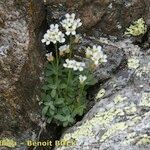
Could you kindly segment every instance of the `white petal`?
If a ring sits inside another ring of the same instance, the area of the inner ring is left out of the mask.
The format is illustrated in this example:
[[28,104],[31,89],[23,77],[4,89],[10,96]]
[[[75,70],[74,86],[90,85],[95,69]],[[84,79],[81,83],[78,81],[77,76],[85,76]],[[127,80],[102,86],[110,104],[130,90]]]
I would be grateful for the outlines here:
[[42,39],[41,42],[44,43],[47,41],[44,39]]
[[55,45],[57,41],[55,40],[53,42]]
[[67,30],[66,35],[70,35],[70,32],[68,31]]
[[75,17],[75,13],[72,13],[71,16],[74,20]]
[[48,41],[47,40],[46,45],[49,45],[50,43],[50,41]]
[[67,68],[67,64],[63,64],[64,67]]
[[54,24],[51,24],[50,27],[51,28],[53,29],[54,28]]
[[57,24],[55,24],[55,28],[58,28],[60,26]]
[[65,42],[65,38],[62,38],[60,42],[63,43]]
[[70,16],[68,13],[64,16],[67,18],[71,17]]
[[76,33],[76,31],[72,31],[72,35],[75,35]]

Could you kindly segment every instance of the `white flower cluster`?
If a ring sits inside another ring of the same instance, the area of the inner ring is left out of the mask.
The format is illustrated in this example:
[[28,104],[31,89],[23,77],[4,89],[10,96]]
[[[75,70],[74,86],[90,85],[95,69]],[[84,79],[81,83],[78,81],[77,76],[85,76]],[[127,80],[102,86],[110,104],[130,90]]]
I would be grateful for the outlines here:
[[67,62],[62,65],[66,68],[70,68],[74,70],[75,71],[80,70],[78,71],[83,71],[85,67],[85,63],[83,62],[78,62],[74,60],[72,60],[66,59],[65,61]]
[[46,56],[48,61],[53,61],[54,60],[54,56],[53,58],[52,52],[48,53],[44,56]]
[[46,43],[46,45],[49,45],[50,43],[51,42],[55,44],[58,42],[62,43],[66,42],[65,41],[64,35],[65,36],[59,29],[59,28],[58,24],[51,24],[50,27],[50,29],[46,31],[48,32],[44,34],[44,38],[42,39],[42,43]]
[[80,75],[79,76],[79,80],[82,85],[87,78],[86,76]]
[[61,23],[63,27],[64,27],[66,31],[66,35],[72,35],[70,34],[75,35],[76,33],[76,29],[82,25],[81,20],[79,19],[75,19],[75,15],[73,12],[70,16],[70,14],[66,14],[65,17],[67,17],[63,20],[62,21]]
[[62,45],[64,46],[60,46],[59,49],[59,55],[62,56],[66,53],[69,53],[70,52],[70,48],[69,45]]
[[86,50],[86,57],[92,60],[96,66],[100,63],[107,62],[107,55],[104,54],[102,50],[102,47],[100,46],[95,46],[95,44],[92,48],[88,47]]

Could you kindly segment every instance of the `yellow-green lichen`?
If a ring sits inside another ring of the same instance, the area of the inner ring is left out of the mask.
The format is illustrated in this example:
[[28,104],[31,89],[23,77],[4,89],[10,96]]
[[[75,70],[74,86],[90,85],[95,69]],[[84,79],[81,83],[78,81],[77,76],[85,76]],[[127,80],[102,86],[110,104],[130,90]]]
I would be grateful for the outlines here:
[[111,128],[107,130],[107,131],[101,138],[100,142],[102,142],[106,140],[108,138],[110,138],[110,136],[119,131],[123,131],[124,130],[128,127],[125,122],[120,122],[118,123],[117,123],[112,126],[111,127]]
[[123,141],[123,144],[130,144],[135,141],[136,133],[134,132],[132,132],[128,134],[125,141]]
[[105,89],[101,89],[97,94],[95,99],[97,100],[102,98],[105,94],[106,90],[105,92]]
[[131,114],[136,112],[136,110],[137,110],[135,106],[131,106],[133,107],[125,107],[125,111],[127,114]]
[[122,102],[128,98],[126,97],[121,96],[123,95],[117,95],[114,99],[115,104],[121,103]]
[[137,69],[140,65],[140,61],[135,57],[131,57],[133,58],[129,58],[128,61],[128,68],[131,69]]
[[108,124],[113,120],[115,116],[119,115],[123,115],[124,114],[122,110],[123,109],[111,109],[109,110],[101,113],[97,113],[91,120],[87,120],[82,126],[78,127],[78,129],[72,133],[70,134],[65,134],[64,139],[71,139],[69,138],[77,139],[82,136],[94,136],[94,134],[92,130],[94,125],[97,125],[95,124],[99,125],[104,126]]
[[133,126],[141,121],[141,117],[139,116],[135,116],[133,117],[132,117],[130,122],[128,124],[129,127]]
[[145,92],[142,94],[141,103],[140,101],[140,106],[145,106],[150,107],[150,93]]
[[137,145],[146,145],[150,144],[150,136],[149,136],[146,134],[141,134],[137,135],[137,133],[133,132],[131,133],[129,133],[126,139],[123,143],[126,144],[131,144],[135,143]]
[[146,64],[145,66],[141,67],[140,68],[136,70],[136,76],[140,77],[144,74],[150,74],[150,63]]
[[[74,131],[73,133],[69,133],[64,135],[64,139],[67,140],[72,139],[76,140],[83,136],[88,137],[93,137],[95,136],[93,132],[93,128],[96,124],[97,125],[104,127],[107,127],[113,121],[116,116],[120,116],[125,115],[124,111],[125,112],[127,113],[125,114],[130,114],[136,111],[135,105],[130,107],[125,107],[124,109],[118,108],[113,108],[108,110],[104,112],[97,113],[92,119],[88,120]],[[117,129],[115,130],[113,130],[113,134],[116,131],[122,130],[126,128],[127,126],[128,125],[124,125],[123,121],[120,125],[120,123],[115,123],[111,129],[111,131],[113,127]],[[105,138],[107,134],[109,139],[110,131],[108,131],[103,138],[103,141]],[[133,125],[135,124],[133,120]],[[131,126],[130,124],[129,126]]]
[[136,36],[143,35],[147,30],[147,24],[146,26],[145,22],[143,18],[141,18],[139,19],[133,23],[133,24],[129,26],[130,27],[126,29],[125,35],[129,35]]
[[146,134],[144,134],[140,140],[135,144],[138,145],[145,145],[150,144],[150,136],[149,136]]

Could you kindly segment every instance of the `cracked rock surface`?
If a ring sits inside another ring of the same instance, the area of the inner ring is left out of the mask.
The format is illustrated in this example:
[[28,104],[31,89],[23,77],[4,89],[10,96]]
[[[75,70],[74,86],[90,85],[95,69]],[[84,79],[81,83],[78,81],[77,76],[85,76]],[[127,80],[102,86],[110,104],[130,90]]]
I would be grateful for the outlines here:
[[83,30],[87,32],[89,34],[93,36],[93,35],[99,37],[103,33],[110,35],[117,36],[123,35],[124,33],[124,29],[129,26],[132,22],[140,18],[144,18],[145,22],[150,25],[150,14],[149,16],[150,11],[149,9],[150,5],[150,1],[148,0],[64,0],[45,0],[45,4],[47,8],[48,13],[47,14],[48,21],[50,24],[52,20],[55,21],[59,19],[63,16],[68,12],[72,12],[77,14],[78,17],[82,19],[83,25]]
[[18,138],[20,140],[26,139],[26,137],[31,138],[32,131],[37,128],[40,115],[40,110],[35,92],[40,82],[39,77],[40,76],[43,64],[42,48],[39,41],[42,23],[44,22],[45,16],[44,3],[41,1],[38,2],[34,0],[32,2],[28,0],[27,1],[7,0],[0,0],[0,31],[1,35],[0,46],[0,138]]
[[[112,41],[105,38],[100,38],[100,41],[104,43],[108,43],[121,49],[119,50],[125,52],[127,59],[126,65],[120,68],[116,73],[112,74],[110,79],[106,82],[100,85],[100,91],[104,88],[104,93],[101,97],[95,98],[96,103],[80,122],[66,130],[60,140],[70,141],[69,147],[56,147],[55,150],[105,150],[127,150],[125,149],[134,150],[150,150],[150,90],[149,92],[150,64],[149,62],[150,58],[149,53],[150,49],[145,50],[147,51],[142,51],[142,49],[136,45],[132,44],[132,41],[128,39],[121,41],[112,42]],[[133,62],[129,64],[129,61],[132,57]]]

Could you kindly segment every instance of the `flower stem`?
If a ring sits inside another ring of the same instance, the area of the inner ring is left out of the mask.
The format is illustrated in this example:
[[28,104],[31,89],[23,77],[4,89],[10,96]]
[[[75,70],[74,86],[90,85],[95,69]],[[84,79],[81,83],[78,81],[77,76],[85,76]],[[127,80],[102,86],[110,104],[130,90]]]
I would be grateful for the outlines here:
[[70,53],[69,58],[73,57],[72,56],[73,51],[72,48],[72,44],[73,40],[72,39],[72,35],[70,35],[70,42],[69,40],[70,44]]
[[56,61],[57,67],[58,69],[59,61],[59,56],[57,46],[57,44],[55,44],[56,57]]
[[67,86],[67,88],[70,81],[71,77],[71,70],[70,68],[68,74]]
[[83,93],[84,87],[84,83],[82,84],[80,84],[79,91],[79,97],[77,98],[77,102],[79,102],[81,97]]
[[57,44],[55,44],[56,57],[56,72],[57,70],[56,77],[56,84],[58,81],[58,75],[59,67],[58,69],[59,65],[59,56],[57,46]]
[[[68,86],[70,82],[72,76],[72,72],[70,68],[68,72],[67,86],[66,93],[68,90]],[[70,52],[69,57],[71,60],[72,56],[72,36],[70,34],[70,39],[69,43],[70,47]]]

